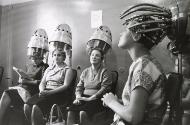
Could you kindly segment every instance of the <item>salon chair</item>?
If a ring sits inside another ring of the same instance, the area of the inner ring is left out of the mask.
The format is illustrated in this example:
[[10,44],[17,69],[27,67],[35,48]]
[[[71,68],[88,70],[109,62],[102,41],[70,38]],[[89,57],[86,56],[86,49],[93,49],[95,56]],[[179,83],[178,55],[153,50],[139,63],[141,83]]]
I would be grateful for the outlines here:
[[172,72],[167,75],[167,83],[165,87],[167,103],[168,107],[167,105],[167,110],[164,117],[163,116],[163,121],[161,125],[180,125],[179,120],[181,116],[179,115],[182,115],[182,109],[180,108],[180,104],[181,94],[180,96],[183,77],[182,74]]

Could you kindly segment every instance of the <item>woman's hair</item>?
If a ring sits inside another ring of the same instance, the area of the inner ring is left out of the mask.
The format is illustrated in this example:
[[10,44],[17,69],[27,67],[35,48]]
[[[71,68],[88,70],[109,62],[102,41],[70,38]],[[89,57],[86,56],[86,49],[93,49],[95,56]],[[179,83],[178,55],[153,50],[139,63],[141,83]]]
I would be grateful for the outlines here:
[[[163,7],[160,7],[156,5],[146,3],[143,3],[139,4],[132,6],[123,12],[121,13],[120,18],[121,19],[124,21],[123,25],[127,25],[128,28],[129,30],[133,32],[141,35],[141,38],[137,41],[143,44],[146,48],[150,49],[155,45],[162,41],[162,40],[167,34],[168,33],[172,23],[172,14],[170,10]],[[128,25],[128,24],[132,22],[133,22],[133,24],[129,26]]]
[[[159,43],[164,38],[165,34],[163,36],[163,32],[162,30],[145,32],[141,33],[143,32],[140,32],[138,31],[142,29],[134,28],[135,29],[129,27],[131,27],[136,26],[134,25],[139,25],[140,22],[137,20],[131,20],[128,25],[130,31],[134,33],[139,34],[141,35],[139,40],[137,42],[141,43],[142,44],[148,49],[150,50],[151,48]],[[153,27],[158,27],[157,25],[159,24],[148,24],[150,25],[146,26],[147,29],[151,29]],[[151,18],[148,18],[144,19],[144,21],[152,21],[152,19]]]
[[[147,38],[148,37],[141,36],[141,38],[137,41],[142,44],[149,50],[155,45],[157,45],[153,43],[152,40]],[[150,33],[147,35],[152,35]]]
[[90,56],[92,52],[92,51],[96,50],[100,52],[101,54],[101,60],[105,59],[104,58],[104,54],[103,51],[99,48],[95,47],[97,48],[92,48],[89,53]]
[[66,59],[66,55],[65,51],[64,51],[61,49],[55,49],[52,54],[55,54],[53,53],[58,52],[63,56],[64,60]]

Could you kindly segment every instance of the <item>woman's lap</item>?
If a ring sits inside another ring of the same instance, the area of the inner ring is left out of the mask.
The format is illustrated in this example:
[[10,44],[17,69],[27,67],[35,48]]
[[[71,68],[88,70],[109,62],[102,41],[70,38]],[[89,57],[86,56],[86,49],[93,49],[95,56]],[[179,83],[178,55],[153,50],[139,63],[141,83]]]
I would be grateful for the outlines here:
[[53,104],[55,104],[62,105],[67,103],[68,101],[67,102],[68,98],[68,94],[64,93],[60,93],[62,94],[56,94],[43,99],[44,100],[39,101],[36,105],[38,105],[43,113],[45,116],[45,114],[49,114],[50,111]]
[[99,99],[97,100],[90,101],[88,102],[84,102],[84,101],[80,104],[82,105],[76,105],[72,104],[69,109],[71,111],[86,111],[88,115],[92,116],[93,115],[106,109],[102,104],[101,100]]
[[5,94],[6,92],[9,96],[11,100],[11,105],[16,106],[14,107],[19,107],[24,105],[24,102],[20,96],[17,90],[15,89],[7,89],[6,91],[5,89]]

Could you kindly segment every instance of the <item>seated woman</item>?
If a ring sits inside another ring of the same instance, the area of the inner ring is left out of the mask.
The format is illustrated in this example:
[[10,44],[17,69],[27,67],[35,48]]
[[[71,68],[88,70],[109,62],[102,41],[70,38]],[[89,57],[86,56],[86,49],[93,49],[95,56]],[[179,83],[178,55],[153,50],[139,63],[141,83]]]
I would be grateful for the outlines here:
[[[132,20],[130,19],[126,29],[122,34],[120,38],[118,46],[123,49],[126,49],[133,61],[130,67],[129,72],[128,79],[125,85],[122,95],[122,104],[119,102],[118,98],[111,93],[105,94],[102,99],[103,103],[110,108],[115,112],[114,121],[113,125],[129,125],[127,124],[136,125],[160,125],[161,121],[166,109],[166,105],[164,88],[165,80],[166,80],[164,72],[159,62],[151,55],[150,51],[152,47],[160,42],[159,36],[163,33],[155,30],[148,30],[146,28],[151,28],[156,27],[159,25],[143,24],[145,28],[144,28],[140,29],[141,22],[148,22],[149,19],[154,20],[151,18],[142,18],[138,16]],[[148,32],[143,32],[143,30],[147,30]],[[139,27],[134,27],[138,25]]]
[[[28,55],[31,62],[31,63],[26,66],[26,73],[28,77],[29,78],[24,78],[20,76],[18,81],[19,85],[11,87],[3,92],[0,102],[0,125],[3,125],[3,121],[5,114],[10,106],[14,106],[14,108],[22,108],[25,102],[33,95],[39,92],[38,86],[40,82],[45,70],[48,66],[48,65],[43,62],[43,60],[44,54],[46,50],[40,46],[28,46],[28,51],[27,55]],[[34,37],[33,41],[29,41],[31,42],[35,42],[36,43],[40,42],[46,43],[45,39],[43,38],[47,38],[47,36],[44,29],[37,29],[32,37]]]
[[97,48],[94,49],[93,48],[90,54],[90,60],[91,66],[87,68],[83,71],[81,75],[80,80],[76,88],[76,98],[73,103],[73,104],[70,108],[68,113],[67,124],[67,125],[71,125],[75,123],[75,115],[76,113],[80,113],[80,124],[88,124],[88,118],[91,118],[94,114],[102,111],[105,109],[102,104],[101,99],[102,95],[111,90],[111,85],[112,83],[110,75],[107,69],[104,67],[102,65],[103,56],[104,56],[101,50]]
[[47,115],[50,111],[51,108],[53,104],[63,104],[67,103],[68,98],[70,98],[72,93],[70,93],[70,89],[72,85],[73,79],[75,79],[73,74],[73,70],[68,66],[66,65],[64,61],[65,61],[66,55],[64,51],[57,49],[53,51],[53,59],[55,64],[51,67],[47,68],[45,72],[41,82],[39,86],[40,93],[30,99],[24,107],[24,111],[26,116],[28,120],[31,120],[32,124],[33,125],[45,125],[45,121],[43,120],[43,116]]
[[0,102],[0,125],[3,121],[3,117],[5,114],[9,106],[12,105],[15,107],[22,107],[27,100],[31,96],[39,92],[38,87],[38,86],[40,82],[42,77],[45,70],[48,66],[47,64],[43,63],[43,58],[40,57],[36,55],[34,56],[30,56],[30,60],[33,62],[31,64],[27,65],[27,72],[26,72],[31,79],[24,79],[20,77],[19,78],[19,82],[18,80],[19,85],[14,87],[10,87],[10,89],[5,90],[2,95]]

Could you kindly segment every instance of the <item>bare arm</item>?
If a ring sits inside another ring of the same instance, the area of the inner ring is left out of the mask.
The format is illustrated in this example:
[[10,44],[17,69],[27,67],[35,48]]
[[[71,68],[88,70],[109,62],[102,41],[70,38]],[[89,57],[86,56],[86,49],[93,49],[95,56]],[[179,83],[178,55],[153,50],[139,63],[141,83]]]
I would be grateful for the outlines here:
[[65,91],[66,90],[70,87],[71,87],[73,80],[74,78],[75,80],[74,71],[71,69],[67,69],[66,72],[64,81],[64,85],[61,86],[53,90],[51,90],[50,89],[49,94],[53,94]]
[[46,84],[46,80],[47,70],[46,70],[41,81],[39,85],[39,88],[40,92],[45,90]]
[[19,83],[22,83],[24,85],[38,85],[39,82],[40,84],[40,80],[31,80],[23,79],[19,78]]
[[86,72],[86,70],[84,70],[81,75],[80,78],[80,80],[77,85],[76,88],[75,94],[77,98],[80,97],[81,97],[82,93],[83,95],[84,87],[84,79]]
[[76,96],[77,97],[81,97],[82,94],[84,90],[84,83],[81,79],[77,85],[75,94]]
[[112,81],[110,73],[106,70],[103,74],[102,78],[103,80],[102,81],[100,90],[95,94],[94,93],[93,97],[96,98],[100,97],[111,90],[111,87]]
[[113,94],[106,94],[102,99],[104,103],[116,113],[123,119],[128,122],[135,125],[141,122],[144,116],[145,108],[147,104],[148,97],[148,93],[145,89],[141,87],[137,87],[132,91],[129,105],[127,106],[122,105]]

